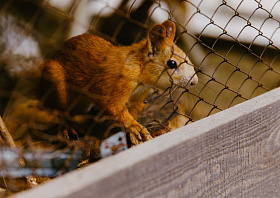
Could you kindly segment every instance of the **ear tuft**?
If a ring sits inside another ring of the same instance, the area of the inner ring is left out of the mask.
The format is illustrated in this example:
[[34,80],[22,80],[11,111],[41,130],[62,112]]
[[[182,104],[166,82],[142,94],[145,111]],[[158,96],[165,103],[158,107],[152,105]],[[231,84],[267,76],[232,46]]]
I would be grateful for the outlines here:
[[153,44],[157,43],[160,40],[164,39],[166,34],[166,30],[164,26],[160,24],[158,24],[154,25],[150,30],[149,33],[149,37],[152,43]]
[[170,43],[171,41],[173,44],[174,37],[175,39],[176,28],[175,24],[171,21],[168,20],[162,23],[162,24],[166,29],[166,36]]

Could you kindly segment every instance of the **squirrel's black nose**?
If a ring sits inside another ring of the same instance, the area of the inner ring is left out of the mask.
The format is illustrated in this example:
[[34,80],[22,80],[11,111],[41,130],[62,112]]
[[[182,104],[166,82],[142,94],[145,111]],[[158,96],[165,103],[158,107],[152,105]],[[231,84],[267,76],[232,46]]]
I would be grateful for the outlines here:
[[198,79],[197,75],[194,75],[191,80],[191,85],[196,85],[198,83]]

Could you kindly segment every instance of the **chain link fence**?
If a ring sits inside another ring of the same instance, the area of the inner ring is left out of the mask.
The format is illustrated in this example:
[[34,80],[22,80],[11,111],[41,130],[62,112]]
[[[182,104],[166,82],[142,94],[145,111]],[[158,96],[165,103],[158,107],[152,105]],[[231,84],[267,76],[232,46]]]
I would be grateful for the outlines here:
[[[151,85],[151,91],[143,101],[145,107],[137,117],[137,121],[149,130],[153,137],[157,136],[231,107],[275,88],[279,86],[280,62],[279,52],[280,42],[280,28],[279,1],[273,0],[262,1],[252,0],[223,1],[215,0],[173,1],[169,0],[161,1],[121,0],[117,1],[93,0],[72,0],[66,1],[44,0],[1,0],[0,6],[0,107],[2,140],[0,145],[1,191],[3,196],[40,184],[52,178],[128,148],[131,144],[122,125],[114,125],[113,118],[107,116],[93,107],[74,115],[68,115],[67,119],[71,126],[75,126],[75,132],[69,133],[70,138],[65,138],[65,124],[60,116],[61,112],[57,109],[45,106],[46,97],[51,90],[42,90],[39,81],[42,69],[42,63],[52,57],[67,39],[86,32],[102,37],[115,45],[126,46],[146,38],[147,32],[154,24],[163,22],[168,19],[175,23],[177,30],[174,43],[184,51],[198,78],[197,85],[178,88],[170,79],[170,85],[163,90]],[[84,104],[86,99],[80,96],[80,90],[75,89],[75,100],[70,104],[72,110]]]

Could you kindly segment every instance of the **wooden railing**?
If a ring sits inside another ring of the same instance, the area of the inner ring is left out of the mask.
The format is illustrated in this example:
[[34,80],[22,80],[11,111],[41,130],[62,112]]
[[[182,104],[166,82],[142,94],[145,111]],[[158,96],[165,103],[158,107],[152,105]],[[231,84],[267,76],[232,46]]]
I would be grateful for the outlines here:
[[221,112],[181,128],[111,157],[105,159],[81,169],[64,175],[31,190],[14,195],[14,197],[105,197],[169,197],[173,198],[180,197],[278,197],[280,193],[280,87],[262,95]]

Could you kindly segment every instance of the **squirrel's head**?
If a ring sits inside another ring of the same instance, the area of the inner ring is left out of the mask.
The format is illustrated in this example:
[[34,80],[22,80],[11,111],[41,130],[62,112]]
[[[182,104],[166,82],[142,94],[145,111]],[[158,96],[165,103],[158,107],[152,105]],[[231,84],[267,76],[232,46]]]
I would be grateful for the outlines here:
[[[146,53],[146,58],[147,56],[145,67],[143,70],[143,76],[147,84],[154,85],[159,88],[163,88],[164,89],[172,85],[182,87],[188,87],[197,84],[198,78],[190,61],[184,52],[180,48],[176,46],[173,42],[175,36],[176,28],[174,23],[170,21],[166,21],[163,23],[154,25],[149,31],[147,36]],[[150,78],[151,74],[154,78]],[[144,73],[149,72],[149,75],[147,74]]]

